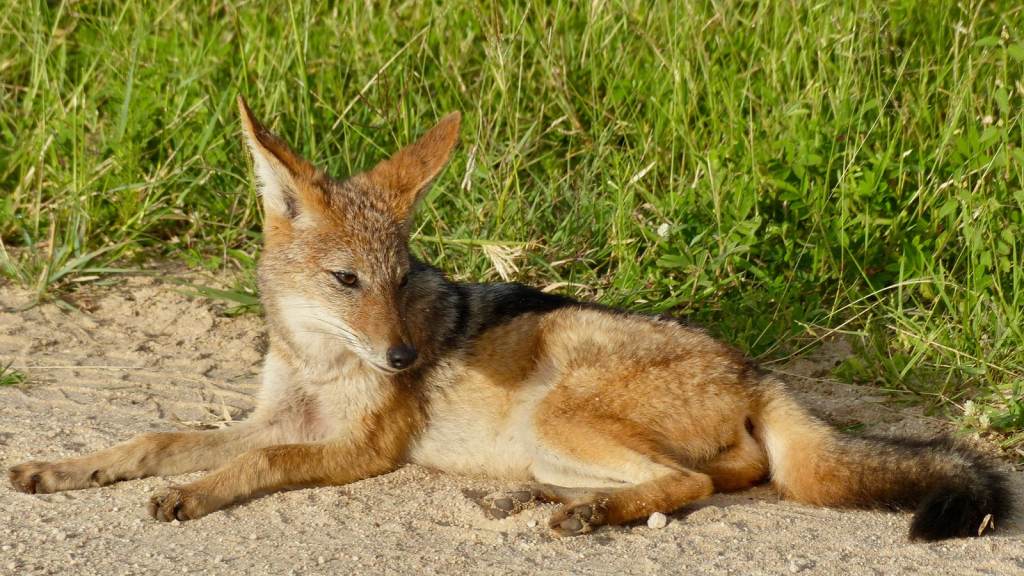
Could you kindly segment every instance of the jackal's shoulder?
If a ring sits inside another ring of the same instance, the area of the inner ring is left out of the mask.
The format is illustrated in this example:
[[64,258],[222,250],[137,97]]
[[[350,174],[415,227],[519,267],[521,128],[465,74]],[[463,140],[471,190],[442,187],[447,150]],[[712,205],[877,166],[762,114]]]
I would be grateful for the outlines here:
[[598,363],[628,358],[639,365],[662,365],[674,362],[681,362],[713,368],[717,373],[739,376],[744,374],[763,375],[762,369],[746,355],[711,335],[701,327],[670,314],[651,314],[607,306],[550,293],[517,283],[465,284],[450,282],[445,287],[451,304],[448,337],[453,345],[449,352],[459,351],[474,365],[487,365],[492,374],[503,373],[502,380],[524,377],[539,357],[546,357],[566,366]]
[[486,332],[528,315],[536,316],[571,307],[582,307],[587,305],[567,296],[549,293],[517,283],[461,283],[448,280],[439,270],[421,262],[416,262],[413,267],[414,272],[412,309],[423,311],[410,317],[412,331],[427,333],[434,346],[448,352],[470,346]]
[[[678,335],[684,333],[700,339],[708,338],[703,329],[684,320],[668,314],[648,314],[581,300],[555,293],[551,293],[519,283],[460,283],[443,280],[435,289],[433,298],[442,303],[446,319],[433,325],[446,328],[435,334],[438,338],[445,338],[456,347],[472,346],[474,342],[496,328],[507,332],[510,325],[531,325],[544,318],[569,330],[647,333],[651,330]],[[424,271],[436,278],[441,278],[441,272],[422,264]]]

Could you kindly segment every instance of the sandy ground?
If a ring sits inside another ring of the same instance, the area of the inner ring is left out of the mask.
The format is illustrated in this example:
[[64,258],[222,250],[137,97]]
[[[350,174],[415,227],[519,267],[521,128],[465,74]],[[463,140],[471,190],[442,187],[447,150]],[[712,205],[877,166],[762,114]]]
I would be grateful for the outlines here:
[[[499,481],[456,477],[412,466],[391,474],[342,487],[301,490],[259,498],[193,522],[162,524],[149,519],[143,505],[159,487],[191,480],[198,475],[130,481],[103,488],[41,496],[17,493],[4,481],[0,490],[0,575],[188,573],[217,574],[681,574],[1024,574],[1024,522],[998,519],[997,530],[983,538],[932,544],[911,544],[905,539],[909,514],[821,509],[781,502],[769,487],[709,498],[671,515],[665,529],[651,529],[645,523],[602,529],[587,537],[556,539],[543,523],[555,507],[547,505],[503,521],[490,520],[476,501],[484,494],[513,485]],[[15,313],[30,295],[0,283],[0,362],[14,361],[30,378],[26,386],[0,388],[0,468],[35,459],[62,459],[102,449],[140,433],[241,419],[252,406],[263,343],[259,317],[230,318],[219,314],[220,305],[181,294],[157,280],[139,276],[106,288],[90,288],[75,295],[75,303],[86,313],[70,313],[50,304]],[[834,345],[782,369],[800,397],[840,426],[866,422],[869,430],[924,433],[941,429],[943,424],[879,402],[876,391],[821,380],[844,352],[842,345]],[[1024,502],[1024,473],[1012,472],[1014,490]]]

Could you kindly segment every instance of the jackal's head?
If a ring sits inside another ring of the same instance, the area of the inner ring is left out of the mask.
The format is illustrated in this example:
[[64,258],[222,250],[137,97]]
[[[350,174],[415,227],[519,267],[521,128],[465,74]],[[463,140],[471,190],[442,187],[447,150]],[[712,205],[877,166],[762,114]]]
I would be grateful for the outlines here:
[[309,360],[328,363],[350,350],[382,372],[396,372],[414,365],[418,355],[407,321],[407,311],[419,283],[410,281],[411,266],[408,245],[412,213],[435,177],[442,171],[455,144],[461,118],[458,111],[447,116],[421,138],[369,170],[343,181],[335,180],[297,154],[288,144],[265,129],[240,96],[238,101],[246,139],[252,155],[265,210],[264,247],[259,270],[261,297],[272,329],[291,343],[293,350]]

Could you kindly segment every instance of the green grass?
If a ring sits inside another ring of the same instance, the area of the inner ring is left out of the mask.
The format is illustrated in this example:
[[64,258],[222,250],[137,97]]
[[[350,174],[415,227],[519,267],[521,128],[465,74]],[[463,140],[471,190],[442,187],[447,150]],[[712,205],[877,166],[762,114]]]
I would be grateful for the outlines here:
[[287,2],[267,11],[255,3],[185,1],[34,3],[4,1],[0,30],[0,271],[46,300],[110,269],[140,266],[153,257],[179,258],[196,267],[234,270],[242,281],[229,291],[243,307],[262,218],[240,141],[233,97],[242,92],[258,115],[304,153],[341,178],[409,142],[450,109],[466,114],[461,146],[419,215],[415,250],[459,279],[497,279],[493,258],[508,256],[514,278],[619,305],[678,312],[715,326],[722,337],[772,364],[837,334],[853,337],[860,353],[836,371],[843,378],[916,393],[930,407],[970,427],[998,432],[1008,447],[1024,442],[1022,309],[1024,209],[1024,11],[1016,1],[660,2]]
[[12,367],[13,365],[13,361],[6,364],[6,365],[0,360],[0,387],[7,387],[24,384],[26,380],[25,376],[17,369]]

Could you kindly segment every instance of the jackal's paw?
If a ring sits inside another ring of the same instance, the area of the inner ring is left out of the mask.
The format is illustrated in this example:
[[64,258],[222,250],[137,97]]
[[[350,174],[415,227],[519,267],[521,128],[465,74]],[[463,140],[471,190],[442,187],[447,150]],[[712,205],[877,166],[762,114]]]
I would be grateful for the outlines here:
[[54,463],[44,462],[29,462],[8,469],[8,478],[15,489],[26,493],[45,494],[63,491],[94,487],[102,485],[99,471],[84,469],[79,466],[70,465],[65,462]]
[[588,533],[603,524],[604,518],[603,506],[594,503],[590,504],[568,505],[549,519],[549,526],[558,536],[574,536]]
[[485,497],[482,502],[488,510],[489,515],[496,519],[503,519],[534,507],[541,501],[541,493],[533,489],[523,489],[509,492],[496,492]]
[[158,521],[169,522],[174,520],[185,521],[199,518],[224,507],[229,502],[215,497],[197,492],[187,487],[171,487],[163,494],[159,494],[151,498],[148,507],[151,516]]

